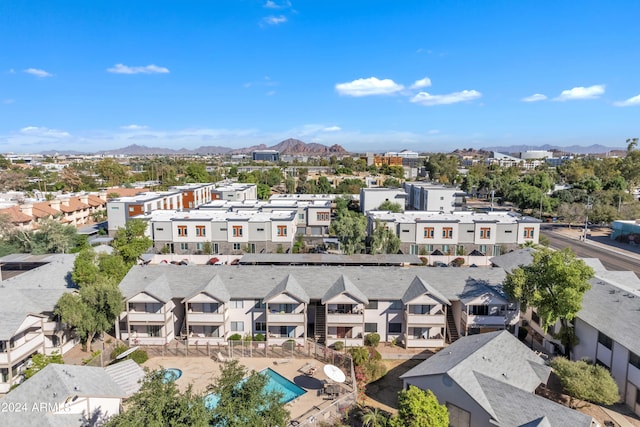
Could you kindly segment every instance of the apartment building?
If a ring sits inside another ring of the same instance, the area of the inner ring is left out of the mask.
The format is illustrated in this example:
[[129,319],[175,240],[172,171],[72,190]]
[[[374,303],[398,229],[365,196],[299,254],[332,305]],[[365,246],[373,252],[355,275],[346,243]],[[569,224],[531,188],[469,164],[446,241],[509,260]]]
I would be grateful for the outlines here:
[[0,261],[3,279],[0,285],[0,299],[5,302],[0,319],[0,393],[7,393],[12,385],[22,382],[22,373],[29,358],[35,353],[50,354],[56,352],[63,354],[78,342],[74,335],[57,321],[53,313],[58,299],[65,293],[73,291],[68,278],[73,268],[75,255],[64,254],[33,256],[26,254],[4,256]]
[[223,185],[217,186],[212,192],[212,200],[221,200],[236,201],[253,200],[257,199],[257,184],[239,183],[226,183]]
[[340,341],[349,346],[363,345],[365,334],[379,333],[383,342],[396,341],[407,347],[440,348],[461,336],[509,328],[518,320],[518,309],[502,292],[501,283],[505,276],[503,269],[460,269],[376,267],[314,266],[205,266],[164,264],[133,267],[121,283],[120,288],[126,300],[126,310],[120,315],[116,326],[117,336],[131,344],[164,345],[177,338],[200,344],[225,345],[232,334],[247,336],[264,335],[268,344],[279,345],[290,339],[302,344],[308,337],[330,345]]
[[382,203],[387,202],[398,204],[403,212],[405,209],[407,194],[403,189],[393,188],[362,188],[360,191],[360,211],[366,214],[369,211],[378,209]]
[[[464,257],[467,264],[486,265],[490,263],[488,257],[500,255],[514,249],[527,242],[538,243],[539,236],[540,220],[512,212],[452,212],[448,213],[419,211],[407,211],[403,213],[395,213],[384,211],[369,211],[368,216],[368,234],[372,235],[377,223],[393,231],[401,239],[400,250],[404,253],[428,256],[430,262],[438,261],[449,262],[457,257]],[[470,262],[472,257],[474,262]]]
[[203,209],[186,211],[166,210],[159,210],[137,217],[149,223],[147,231],[157,251],[175,254],[235,254],[265,252],[285,252],[290,250],[295,240],[296,232],[296,211],[280,210],[269,212],[262,212],[254,210],[220,211]]
[[447,212],[460,211],[464,209],[464,198],[466,194],[458,188],[423,182],[403,182],[403,188],[407,195],[407,208],[412,210],[423,211]]

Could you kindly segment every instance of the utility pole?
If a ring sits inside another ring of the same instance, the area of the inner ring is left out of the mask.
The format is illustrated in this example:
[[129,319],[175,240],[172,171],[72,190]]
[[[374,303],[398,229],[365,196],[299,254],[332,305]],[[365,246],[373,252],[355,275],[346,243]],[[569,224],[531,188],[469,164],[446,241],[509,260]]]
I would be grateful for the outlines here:
[[590,205],[590,196],[588,196],[586,207],[585,222],[584,231],[582,240],[585,241],[586,241],[588,230],[588,212]]

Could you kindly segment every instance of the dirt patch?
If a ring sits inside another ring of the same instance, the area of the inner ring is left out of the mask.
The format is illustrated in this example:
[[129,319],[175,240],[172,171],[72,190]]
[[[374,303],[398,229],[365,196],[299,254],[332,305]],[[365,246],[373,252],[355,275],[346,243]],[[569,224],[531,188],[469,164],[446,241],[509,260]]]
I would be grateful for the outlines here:
[[400,376],[419,364],[424,361],[420,359],[410,359],[408,360],[384,360],[382,361],[387,369],[387,374],[380,379],[367,385],[366,392],[367,398],[365,404],[368,406],[378,408],[393,414],[397,412],[397,393],[402,390],[403,382]]

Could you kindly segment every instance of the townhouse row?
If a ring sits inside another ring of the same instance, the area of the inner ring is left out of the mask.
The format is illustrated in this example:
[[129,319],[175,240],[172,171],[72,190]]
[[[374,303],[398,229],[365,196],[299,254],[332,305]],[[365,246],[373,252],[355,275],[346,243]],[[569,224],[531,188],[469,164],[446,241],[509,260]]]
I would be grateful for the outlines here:
[[349,346],[363,345],[365,336],[370,333],[378,333],[383,341],[394,341],[407,347],[439,348],[463,335],[509,328],[519,320],[517,306],[509,302],[500,287],[505,273],[500,269],[476,269],[473,274],[461,269],[325,266],[321,267],[229,266],[210,267],[200,266],[150,265],[134,267],[119,285],[125,299],[125,310],[119,317],[116,327],[117,336],[133,345],[164,345],[176,339],[186,340],[191,345],[226,345],[230,336],[255,337],[261,333],[269,345],[280,345],[289,339],[301,344],[309,338],[330,345],[340,341]]
[[538,244],[541,220],[511,212],[452,212],[448,213],[421,211],[409,211],[402,213],[394,213],[386,211],[370,211],[367,216],[368,220],[368,235],[371,235],[377,226],[383,226],[395,233],[400,240],[400,250],[407,254],[443,256],[466,256],[471,255],[487,257],[497,256],[515,249],[524,244]]

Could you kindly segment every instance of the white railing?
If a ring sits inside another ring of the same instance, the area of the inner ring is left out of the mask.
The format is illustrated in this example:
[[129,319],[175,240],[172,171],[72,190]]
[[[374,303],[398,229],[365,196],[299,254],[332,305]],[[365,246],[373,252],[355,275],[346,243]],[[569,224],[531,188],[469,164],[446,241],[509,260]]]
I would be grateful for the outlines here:
[[165,323],[165,317],[164,313],[157,313],[135,312],[129,312],[128,318],[130,322],[160,322]]
[[446,320],[444,315],[415,314],[409,313],[407,316],[407,326],[411,326],[434,325],[443,326]]
[[226,318],[225,314],[215,313],[187,312],[187,323],[198,323],[217,324],[221,324],[225,322]]
[[6,352],[0,353],[0,363],[8,363],[10,353],[12,362],[19,360],[25,356],[27,356],[36,351],[42,350],[44,342],[44,335],[40,334],[28,340],[23,342],[19,345],[17,345],[13,348],[7,350]]
[[269,324],[284,324],[288,325],[297,324],[305,324],[305,317],[303,313],[267,313],[267,320]]
[[354,314],[334,313],[330,313],[326,315],[326,325],[345,324],[351,324],[353,325],[362,324],[364,318],[363,314]]

